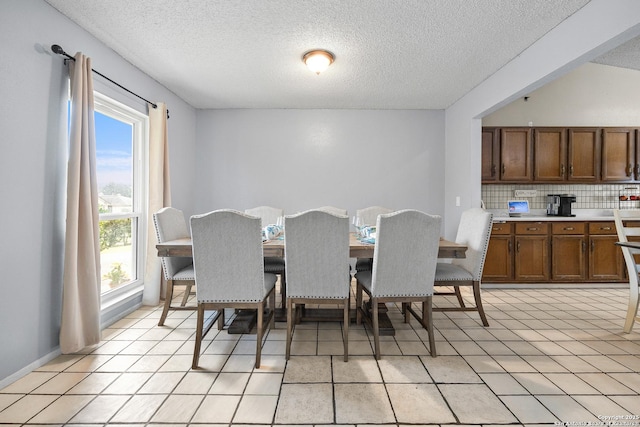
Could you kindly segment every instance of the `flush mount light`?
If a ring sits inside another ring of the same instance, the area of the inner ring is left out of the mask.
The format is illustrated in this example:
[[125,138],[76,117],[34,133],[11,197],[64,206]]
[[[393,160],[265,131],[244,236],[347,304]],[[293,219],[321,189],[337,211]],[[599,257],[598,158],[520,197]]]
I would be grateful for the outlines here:
[[319,74],[327,69],[333,62],[335,58],[333,54],[325,50],[313,50],[308,52],[303,55],[303,61],[309,69],[317,74]]

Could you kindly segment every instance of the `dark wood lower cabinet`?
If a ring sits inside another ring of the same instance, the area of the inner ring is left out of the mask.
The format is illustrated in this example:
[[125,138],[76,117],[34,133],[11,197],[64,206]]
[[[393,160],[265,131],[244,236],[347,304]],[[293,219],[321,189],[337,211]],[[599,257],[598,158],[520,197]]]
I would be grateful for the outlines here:
[[621,248],[615,245],[618,240],[617,236],[612,236],[601,235],[597,236],[589,236],[589,243],[590,248],[589,259],[589,280],[605,282],[625,280],[624,276],[623,259]]
[[567,235],[555,236],[552,237],[552,272],[551,274],[552,280],[567,281],[583,281],[587,279],[586,240],[585,235]]
[[615,245],[617,238],[614,223],[610,221],[597,221],[591,222],[579,221],[517,222],[494,223],[484,268],[482,280],[486,283],[502,283],[507,282],[520,283],[553,283],[590,282],[613,283],[626,281],[624,264],[620,248]]
[[489,246],[487,251],[483,273],[483,280],[488,282],[495,281],[513,281],[513,236],[498,235],[496,236],[491,236]]
[[523,236],[516,235],[515,240],[515,272],[514,279],[517,281],[528,281],[545,282],[549,280],[549,258],[548,253],[549,239],[547,235]]

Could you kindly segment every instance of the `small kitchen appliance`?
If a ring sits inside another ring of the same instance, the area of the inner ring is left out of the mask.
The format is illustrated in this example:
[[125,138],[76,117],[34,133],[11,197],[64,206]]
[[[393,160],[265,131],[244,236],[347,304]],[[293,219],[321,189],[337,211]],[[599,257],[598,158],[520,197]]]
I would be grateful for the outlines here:
[[560,202],[558,212],[558,216],[562,216],[569,217],[575,216],[576,215],[571,213],[572,203],[576,202],[576,196],[571,194],[561,194],[560,197]]
[[560,195],[558,194],[548,194],[547,197],[547,215],[550,216],[558,216],[559,209],[560,203]]
[[572,203],[576,202],[576,196],[571,194],[547,194],[547,216],[558,216],[571,217],[576,215],[571,213]]

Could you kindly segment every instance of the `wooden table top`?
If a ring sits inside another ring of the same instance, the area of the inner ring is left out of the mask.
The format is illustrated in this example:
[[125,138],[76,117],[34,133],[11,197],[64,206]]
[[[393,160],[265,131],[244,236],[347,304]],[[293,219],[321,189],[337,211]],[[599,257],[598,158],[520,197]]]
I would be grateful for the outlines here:
[[[158,251],[158,256],[163,257],[192,257],[192,245],[191,238],[184,238],[170,241],[155,245]],[[465,258],[466,246],[461,244],[442,239],[440,238],[438,258]],[[375,245],[358,241],[354,234],[350,232],[350,258],[373,258],[374,249]],[[263,243],[263,255],[266,257],[284,257],[284,240],[275,239]]]

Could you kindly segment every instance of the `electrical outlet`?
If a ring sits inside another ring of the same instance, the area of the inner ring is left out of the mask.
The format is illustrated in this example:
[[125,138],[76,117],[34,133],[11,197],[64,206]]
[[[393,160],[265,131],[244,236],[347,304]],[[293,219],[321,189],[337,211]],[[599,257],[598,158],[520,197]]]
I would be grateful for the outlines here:
[[537,196],[537,190],[533,189],[522,189],[520,190],[515,190],[515,197],[533,197]]

